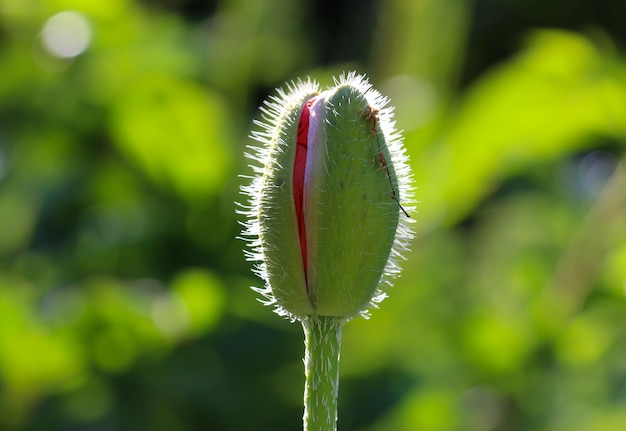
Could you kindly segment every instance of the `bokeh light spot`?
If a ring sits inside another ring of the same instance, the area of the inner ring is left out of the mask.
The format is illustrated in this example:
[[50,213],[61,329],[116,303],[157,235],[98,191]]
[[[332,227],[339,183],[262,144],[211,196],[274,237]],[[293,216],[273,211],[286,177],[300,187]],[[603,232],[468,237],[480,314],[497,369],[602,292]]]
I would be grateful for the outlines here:
[[42,30],[42,38],[43,44],[47,51],[52,55],[59,58],[70,58],[78,56],[87,49],[91,41],[91,27],[88,21],[84,15],[73,11],[65,11],[57,14],[48,19],[45,23]]
[[179,274],[173,282],[173,289],[185,305],[190,318],[191,331],[196,334],[200,334],[208,329],[216,323],[221,315],[224,303],[224,295],[219,281],[215,275],[206,270],[197,268],[199,269],[189,269]]
[[603,151],[594,151],[583,158],[579,164],[578,173],[584,191],[588,194],[595,196],[599,194],[615,169],[617,162],[617,158],[611,153]]
[[169,339],[176,340],[188,333],[191,324],[189,313],[182,300],[177,296],[163,295],[154,302],[151,308],[151,315],[154,322],[164,336]]

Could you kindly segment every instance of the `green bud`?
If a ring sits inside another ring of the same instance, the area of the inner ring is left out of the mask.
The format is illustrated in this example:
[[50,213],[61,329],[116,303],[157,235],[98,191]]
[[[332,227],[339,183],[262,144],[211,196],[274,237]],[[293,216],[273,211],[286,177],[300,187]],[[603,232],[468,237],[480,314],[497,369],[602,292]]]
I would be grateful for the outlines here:
[[399,273],[398,260],[412,237],[409,213],[412,195],[411,178],[407,158],[399,134],[395,132],[391,109],[386,107],[387,101],[361,76],[351,73],[336,79],[334,87],[320,93],[317,83],[308,81],[290,85],[263,106],[264,121],[256,123],[262,128],[251,136],[262,144],[247,156],[257,161],[251,185],[241,188],[249,198],[249,205],[244,212],[248,218],[243,234],[249,238],[248,260],[257,261],[256,271],[266,282],[264,289],[257,289],[280,314],[295,319],[316,315],[349,319],[365,312],[386,297],[381,286]]

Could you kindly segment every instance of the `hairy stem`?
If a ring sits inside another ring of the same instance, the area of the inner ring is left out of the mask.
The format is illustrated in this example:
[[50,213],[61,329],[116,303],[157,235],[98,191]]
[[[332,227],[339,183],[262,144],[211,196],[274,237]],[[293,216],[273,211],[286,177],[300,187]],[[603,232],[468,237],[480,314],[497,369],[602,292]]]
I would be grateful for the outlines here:
[[304,431],[335,431],[337,419],[337,403],[339,384],[339,364],[341,340],[341,333],[343,324],[342,320],[334,317],[316,316],[306,316],[302,321],[305,337],[305,372],[304,415],[303,419]]

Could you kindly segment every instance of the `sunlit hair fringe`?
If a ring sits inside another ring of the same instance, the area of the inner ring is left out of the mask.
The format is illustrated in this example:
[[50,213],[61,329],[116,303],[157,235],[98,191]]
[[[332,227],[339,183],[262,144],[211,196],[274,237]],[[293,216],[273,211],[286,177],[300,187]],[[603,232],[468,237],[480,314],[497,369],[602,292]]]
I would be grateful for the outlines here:
[[[320,84],[310,79],[288,83],[285,89],[277,89],[277,94],[264,101],[260,109],[262,113],[261,120],[254,120],[255,129],[250,136],[258,145],[248,145],[245,156],[253,162],[247,166],[252,170],[252,175],[241,175],[251,183],[241,187],[241,193],[246,199],[246,203],[238,205],[238,214],[245,216],[241,237],[247,244],[246,260],[254,263],[253,272],[266,282],[262,288],[251,287],[263,297],[259,300],[266,305],[273,306],[276,313],[293,321],[299,319],[279,305],[273,294],[265,263],[266,257],[262,246],[259,216],[260,202],[264,176],[271,165],[270,155],[273,141],[278,134],[277,127],[290,111],[308,94],[314,95],[320,92]],[[402,141],[402,135],[396,130],[393,115],[393,108],[389,104],[389,100],[374,89],[365,76],[352,71],[334,79],[334,85],[339,86],[346,85],[353,86],[364,94],[369,104],[378,110],[379,125],[385,138],[398,183],[399,198],[408,213],[415,211],[413,178],[409,166],[409,159]],[[401,270],[400,264],[414,236],[412,225],[415,219],[401,216],[399,220],[390,254],[387,261],[376,292],[370,302],[368,307],[359,314],[368,319],[371,308],[378,308],[378,304],[387,296],[385,286],[390,286]]]

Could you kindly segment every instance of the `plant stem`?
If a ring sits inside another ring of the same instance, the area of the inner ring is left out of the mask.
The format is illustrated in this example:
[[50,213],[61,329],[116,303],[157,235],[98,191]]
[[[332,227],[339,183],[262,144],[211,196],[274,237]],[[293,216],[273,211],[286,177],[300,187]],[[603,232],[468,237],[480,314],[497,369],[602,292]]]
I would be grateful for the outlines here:
[[317,316],[308,316],[302,319],[302,323],[305,335],[305,371],[304,414],[303,419],[304,431],[335,431],[337,419],[337,403],[339,384],[339,366],[341,339],[343,320],[335,317]]

